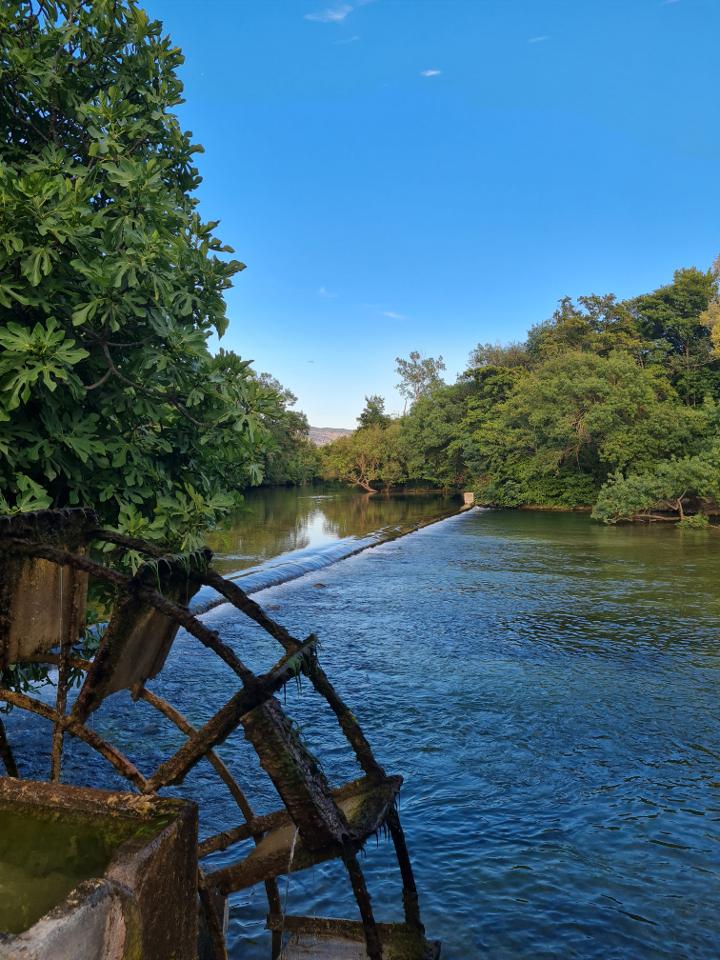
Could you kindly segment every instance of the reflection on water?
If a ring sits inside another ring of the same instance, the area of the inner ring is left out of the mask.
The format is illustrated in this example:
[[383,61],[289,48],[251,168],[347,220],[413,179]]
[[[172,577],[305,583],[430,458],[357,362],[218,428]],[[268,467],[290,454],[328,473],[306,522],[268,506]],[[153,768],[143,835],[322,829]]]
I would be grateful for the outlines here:
[[350,489],[331,486],[312,486],[296,488],[263,488],[247,492],[244,506],[224,527],[209,538],[209,544],[215,553],[215,567],[224,573],[238,571],[288,552],[313,548],[319,549],[348,537],[361,538],[384,529],[411,527],[431,517],[446,515],[458,509],[459,498],[440,494],[370,495]]

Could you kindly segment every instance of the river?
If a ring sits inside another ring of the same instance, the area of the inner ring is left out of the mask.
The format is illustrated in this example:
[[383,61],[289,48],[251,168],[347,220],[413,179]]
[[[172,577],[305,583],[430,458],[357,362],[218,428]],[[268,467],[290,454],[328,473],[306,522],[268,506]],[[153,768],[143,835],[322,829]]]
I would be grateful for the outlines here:
[[[718,958],[720,938],[720,751],[718,693],[720,674],[720,539],[715,532],[646,527],[604,527],[581,515],[471,510],[262,591],[255,597],[298,635],[319,632],[321,661],[356,713],[382,764],[405,777],[400,810],[417,873],[424,918],[430,935],[442,939],[445,960],[476,958]],[[283,491],[255,495],[255,511],[214,542],[228,569],[256,568],[289,550],[321,551],[341,540],[447,513],[448,503],[408,499],[408,503],[344,494]],[[181,633],[164,673],[152,686],[199,722],[229,694],[228,672],[198,655],[198,643]],[[99,710],[94,726],[131,753],[142,769],[180,741],[157,717],[118,695]],[[357,775],[333,718],[306,686],[287,689],[286,706],[335,783]],[[341,867],[329,863],[289,878],[289,912],[353,916],[354,908]],[[262,887],[235,895],[231,907],[231,956],[237,960],[269,957]],[[203,615],[255,668],[270,663],[278,650],[225,604]],[[363,862],[380,920],[399,916],[399,897],[390,844],[372,841]],[[241,734],[222,746],[220,754],[251,788],[252,800],[260,813],[277,807],[277,800]],[[200,766],[181,790],[204,801],[206,833],[237,821],[208,767]],[[81,746],[71,747],[68,777],[106,768]],[[18,758],[26,770],[36,764],[29,721],[13,713],[8,724],[27,736]]]

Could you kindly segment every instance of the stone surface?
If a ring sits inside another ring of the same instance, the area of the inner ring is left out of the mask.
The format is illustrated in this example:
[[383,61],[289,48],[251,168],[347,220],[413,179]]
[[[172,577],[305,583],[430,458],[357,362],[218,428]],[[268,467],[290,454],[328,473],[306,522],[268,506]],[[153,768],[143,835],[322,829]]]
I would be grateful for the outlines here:
[[0,778],[0,817],[3,810],[22,811],[37,819],[38,844],[42,844],[44,822],[61,823],[66,819],[106,833],[113,848],[109,863],[102,876],[80,883],[69,895],[26,931],[18,935],[0,937],[0,960],[159,960],[195,960],[197,953],[197,812],[194,805],[182,801]]

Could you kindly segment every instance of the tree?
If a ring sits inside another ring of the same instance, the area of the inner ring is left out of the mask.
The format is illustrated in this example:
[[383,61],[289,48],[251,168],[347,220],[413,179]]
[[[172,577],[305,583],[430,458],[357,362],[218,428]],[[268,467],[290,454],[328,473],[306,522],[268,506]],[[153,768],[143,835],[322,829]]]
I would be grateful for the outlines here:
[[593,295],[578,297],[576,303],[569,297],[562,298],[557,309],[550,320],[532,327],[528,335],[527,351],[537,362],[560,356],[569,351],[591,352],[605,357],[614,350],[623,350],[632,354],[636,359],[640,358],[646,345],[627,304],[618,301],[614,295]]
[[717,288],[720,283],[720,255],[713,264],[712,268],[712,272],[716,282],[716,292],[706,309],[701,313],[699,318],[701,323],[709,330],[712,346],[713,358],[720,358],[720,292]]
[[717,295],[717,276],[712,270],[706,271],[690,268],[676,271],[672,283],[634,299],[629,305],[638,326],[647,340],[651,341],[654,355],[649,359],[664,366],[683,401],[689,405],[698,405],[708,394],[720,398],[720,364],[713,355],[710,331],[702,319]]
[[462,429],[468,400],[472,393],[472,386],[463,382],[453,385],[444,385],[436,387],[431,395],[419,397],[400,424],[404,457],[409,475],[413,480],[449,488],[463,486],[467,478]]
[[507,399],[494,409],[492,417],[482,423],[475,436],[484,483],[484,497],[506,505],[549,504],[572,506],[592,504],[599,488],[610,472],[633,465],[640,470],[658,460],[684,452],[698,445],[708,424],[708,414],[701,409],[691,411],[681,405],[659,370],[640,368],[630,356],[619,351],[606,358],[589,353],[575,352],[549,360],[518,381]]
[[396,386],[401,395],[412,404],[421,396],[427,396],[437,386],[442,382],[440,374],[446,368],[442,356],[435,359],[431,357],[423,358],[421,353],[417,351],[412,351],[407,360],[396,356],[396,370],[402,381]]
[[184,58],[133,0],[42,0],[35,4],[10,0],[0,8],[0,324],[0,479],[7,509],[86,503],[99,508],[104,520],[130,532],[171,539],[186,546],[234,500],[230,494],[261,477],[264,432],[260,418],[269,401],[244,360],[228,353],[213,359],[207,345],[212,332],[222,335],[227,325],[223,295],[242,266],[213,234],[217,223],[200,219],[194,192],[201,180],[194,159],[201,150],[181,128],[173,111],[182,101],[182,87],[176,72]]
[[395,422],[386,428],[374,425],[359,429],[323,447],[321,451],[326,479],[338,480],[358,486],[370,493],[377,493],[377,488],[372,484],[380,484],[387,489],[405,481],[406,475],[399,439],[399,425]]
[[471,376],[478,370],[482,370],[489,367],[514,368],[526,368],[531,365],[532,359],[525,343],[512,342],[506,345],[486,343],[479,343],[471,352],[469,359],[469,369],[464,376]]
[[375,426],[383,428],[387,427],[390,423],[391,419],[389,415],[385,413],[385,401],[383,397],[379,395],[365,396],[366,405],[358,419],[359,429]]
[[671,518],[684,522],[689,500],[692,508],[691,516],[704,516],[701,509],[711,504],[716,510],[720,497],[720,447],[716,446],[706,452],[695,456],[663,461],[642,472],[632,472],[624,476],[622,472],[615,473],[602,488],[593,511],[594,518],[613,523],[623,520],[659,520],[668,519],[665,512],[672,514]]
[[292,409],[298,398],[269,373],[261,373],[257,379],[266,392],[268,407],[260,418],[263,427],[267,434],[267,448],[263,457],[263,483],[270,485],[301,485],[309,482],[320,473],[320,460],[318,448],[309,440],[309,427],[307,418],[304,413]]

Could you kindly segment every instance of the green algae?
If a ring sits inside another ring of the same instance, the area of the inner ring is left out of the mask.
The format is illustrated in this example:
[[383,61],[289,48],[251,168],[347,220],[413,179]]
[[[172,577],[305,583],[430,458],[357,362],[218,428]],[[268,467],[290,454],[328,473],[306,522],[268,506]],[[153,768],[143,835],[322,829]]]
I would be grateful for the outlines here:
[[160,818],[145,822],[113,817],[98,820],[62,813],[25,812],[0,806],[0,932],[17,934],[27,929],[65,898],[82,881],[102,877],[119,845],[129,840],[137,840],[155,834],[167,821]]

